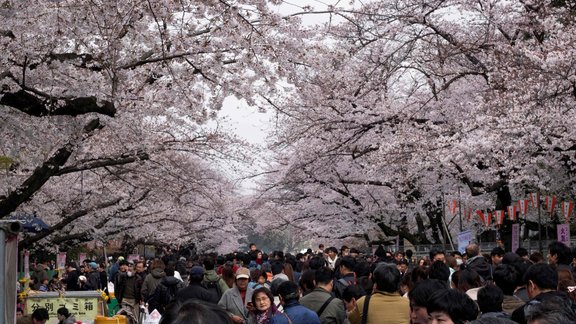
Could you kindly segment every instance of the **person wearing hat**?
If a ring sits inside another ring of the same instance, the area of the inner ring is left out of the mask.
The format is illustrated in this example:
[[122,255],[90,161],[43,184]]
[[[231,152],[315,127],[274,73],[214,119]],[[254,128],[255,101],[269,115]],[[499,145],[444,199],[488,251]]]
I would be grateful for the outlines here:
[[248,284],[250,276],[250,272],[248,268],[242,267],[236,271],[235,278],[234,287],[224,292],[218,304],[230,314],[231,318],[234,323],[243,323],[247,320],[249,315],[248,304],[251,303],[253,289],[248,287]]
[[78,283],[79,289],[77,289],[82,291],[86,290],[90,290],[87,283],[88,280],[86,276],[82,275],[81,274],[78,278]]
[[203,280],[205,272],[203,267],[197,265],[193,266],[189,274],[189,285],[185,288],[179,291],[175,298],[181,302],[185,302],[191,299],[195,299],[214,304],[219,303],[217,297],[210,293],[207,288],[202,285]]
[[97,270],[98,266],[96,262],[90,262],[87,264],[86,273],[87,280],[86,290],[96,290],[100,288],[101,287],[100,280],[100,275]]

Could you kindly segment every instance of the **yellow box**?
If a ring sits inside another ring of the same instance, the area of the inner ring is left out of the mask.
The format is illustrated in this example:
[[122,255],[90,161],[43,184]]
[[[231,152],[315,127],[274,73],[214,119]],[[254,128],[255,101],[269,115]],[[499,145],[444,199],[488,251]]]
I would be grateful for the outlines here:
[[127,317],[123,315],[115,315],[114,317],[110,317],[98,316],[95,319],[94,324],[127,324]]

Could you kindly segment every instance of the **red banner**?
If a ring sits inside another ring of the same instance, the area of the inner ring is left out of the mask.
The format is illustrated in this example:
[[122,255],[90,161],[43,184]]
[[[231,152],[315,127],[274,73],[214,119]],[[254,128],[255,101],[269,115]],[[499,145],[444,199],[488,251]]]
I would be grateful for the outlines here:
[[564,201],[562,204],[562,212],[564,217],[566,221],[566,223],[568,223],[572,213],[573,212],[574,202],[570,201]]
[[485,226],[486,223],[486,220],[484,214],[482,210],[477,210],[476,213],[480,218],[482,222]]
[[557,203],[557,199],[556,196],[546,196],[545,201],[546,206],[546,210],[552,215],[554,211],[555,207]]
[[522,215],[526,215],[528,210],[528,206],[530,201],[527,199],[522,199],[524,200],[519,200],[518,203],[519,208],[520,212]]

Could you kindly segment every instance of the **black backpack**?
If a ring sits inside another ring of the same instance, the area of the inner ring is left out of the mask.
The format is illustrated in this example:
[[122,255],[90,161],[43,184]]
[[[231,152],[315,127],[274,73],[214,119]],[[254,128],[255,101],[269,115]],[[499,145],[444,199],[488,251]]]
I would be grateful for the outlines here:
[[173,285],[167,286],[161,282],[157,287],[149,300],[149,308],[151,312],[154,309],[156,309],[162,314],[163,314],[166,306],[176,298],[176,295],[180,288],[178,285]]
[[204,285],[205,287],[208,291],[213,297],[213,299],[217,302],[219,301],[222,295],[222,292],[220,288],[219,281],[223,279],[219,279],[215,281],[206,281]]
[[334,286],[334,295],[338,298],[343,299],[343,294],[346,287],[351,286],[351,285],[356,287],[357,283],[355,278],[353,283],[343,278],[338,279],[340,280],[335,281]]

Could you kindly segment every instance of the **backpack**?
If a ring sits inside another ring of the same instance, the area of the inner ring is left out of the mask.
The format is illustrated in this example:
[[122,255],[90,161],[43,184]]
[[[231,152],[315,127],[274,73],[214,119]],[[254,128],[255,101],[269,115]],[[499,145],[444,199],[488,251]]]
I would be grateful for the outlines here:
[[176,299],[176,293],[183,287],[179,287],[179,285],[173,285],[167,286],[161,282],[157,287],[151,297],[149,301],[149,309],[153,310],[154,309],[158,310],[162,314],[163,314],[166,306],[171,302]]
[[347,287],[351,285],[357,285],[355,278],[353,282],[348,281],[343,278],[341,278],[335,282],[334,287],[334,294],[335,294],[337,298],[343,299],[343,293],[346,288]]
[[222,295],[222,292],[219,284],[220,280],[222,280],[220,277],[218,280],[212,281],[206,281],[204,285],[205,287],[213,298],[217,303],[219,301]]

